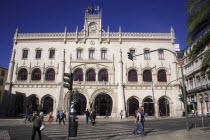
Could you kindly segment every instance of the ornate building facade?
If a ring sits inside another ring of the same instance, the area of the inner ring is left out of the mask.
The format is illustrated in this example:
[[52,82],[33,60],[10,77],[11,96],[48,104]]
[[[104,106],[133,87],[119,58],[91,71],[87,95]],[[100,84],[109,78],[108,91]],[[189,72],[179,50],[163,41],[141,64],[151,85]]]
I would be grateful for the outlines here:
[[[74,78],[73,89],[79,90],[79,100],[75,107],[79,115],[83,115],[86,109],[95,108],[98,115],[103,116],[108,111],[109,116],[118,117],[121,110],[129,116],[134,115],[136,109],[144,104],[146,114],[150,116],[154,115],[158,116],[160,112],[164,115],[171,116],[182,116],[181,103],[178,96],[180,93],[178,84],[176,83],[169,85],[166,92],[166,85],[171,81],[177,79],[178,76],[176,58],[168,52],[164,51],[158,51],[151,53],[147,52],[160,48],[166,48],[172,51],[179,51],[179,45],[175,43],[175,37],[172,27],[169,33],[135,33],[123,32],[119,26],[119,32],[110,32],[109,26],[106,32],[102,27],[102,13],[85,13],[84,29],[80,32],[76,27],[76,32],[67,32],[66,27],[63,33],[19,33],[17,29],[14,38],[14,46],[9,69],[9,73],[7,85],[7,90],[11,89],[11,93],[17,95],[14,101],[16,108],[22,108],[25,101],[30,111],[37,109],[43,110],[46,114],[53,110],[54,115],[59,110],[63,110],[68,112],[68,106],[69,94],[67,90],[63,88],[63,73],[74,72]],[[130,51],[133,55],[142,53],[146,53],[140,57],[135,57],[133,61],[129,60],[126,53]],[[16,112],[22,112],[17,109]]]

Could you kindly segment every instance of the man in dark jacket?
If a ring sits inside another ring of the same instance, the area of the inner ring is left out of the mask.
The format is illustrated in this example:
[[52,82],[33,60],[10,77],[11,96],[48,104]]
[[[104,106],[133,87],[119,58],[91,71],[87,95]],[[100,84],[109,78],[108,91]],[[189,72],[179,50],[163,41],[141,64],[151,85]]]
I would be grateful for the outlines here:
[[86,123],[88,123],[88,119],[90,116],[90,111],[89,113],[88,108],[85,113],[86,113]]
[[39,140],[41,140],[42,139],[40,127],[41,127],[43,120],[41,116],[40,116],[38,111],[35,111],[33,117],[32,116],[33,126],[32,136],[31,140],[34,140],[36,133],[37,132],[38,132],[39,138]]

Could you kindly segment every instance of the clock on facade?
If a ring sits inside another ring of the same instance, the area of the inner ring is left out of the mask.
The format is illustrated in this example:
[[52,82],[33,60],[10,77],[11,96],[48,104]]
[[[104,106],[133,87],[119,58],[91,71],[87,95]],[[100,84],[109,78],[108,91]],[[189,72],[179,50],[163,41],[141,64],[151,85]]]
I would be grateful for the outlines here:
[[95,24],[91,25],[90,24],[90,29],[91,31],[95,31],[97,28]]

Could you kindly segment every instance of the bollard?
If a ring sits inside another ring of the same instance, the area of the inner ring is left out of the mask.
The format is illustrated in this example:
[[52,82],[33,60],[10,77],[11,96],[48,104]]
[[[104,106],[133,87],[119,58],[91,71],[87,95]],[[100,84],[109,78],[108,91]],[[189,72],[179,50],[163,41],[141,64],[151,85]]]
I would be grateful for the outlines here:
[[202,115],[202,125],[204,128],[204,120]]

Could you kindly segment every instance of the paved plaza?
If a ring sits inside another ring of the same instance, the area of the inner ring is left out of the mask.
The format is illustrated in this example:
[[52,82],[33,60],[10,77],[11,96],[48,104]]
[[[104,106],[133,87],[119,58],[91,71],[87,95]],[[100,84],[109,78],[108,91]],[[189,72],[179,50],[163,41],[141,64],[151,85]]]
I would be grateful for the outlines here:
[[[127,118],[122,120],[110,118],[109,119],[101,118],[96,118],[96,124],[93,128],[90,123],[88,124],[85,123],[85,118],[83,117],[79,119],[78,133],[77,137],[69,138],[76,140],[81,140],[85,139],[94,140],[117,139],[120,140],[135,140],[139,139],[150,140],[156,139],[157,140],[198,140],[196,139],[205,140],[209,140],[210,134],[210,128],[209,124],[210,122],[210,118],[204,118],[204,128],[201,122],[203,120],[200,118],[190,118],[190,125],[192,129],[189,133],[185,129],[186,127],[185,118],[156,118],[158,119],[150,118],[146,118],[145,127],[146,136],[142,137],[138,134],[132,136],[131,131],[135,128],[134,119],[132,118]],[[0,119],[0,140],[30,140],[32,129],[32,123],[25,124],[23,119]],[[44,140],[66,140],[67,136],[68,124],[63,125],[63,124],[60,125],[56,122],[46,122],[45,128],[42,134]],[[35,140],[38,140],[37,136]]]

